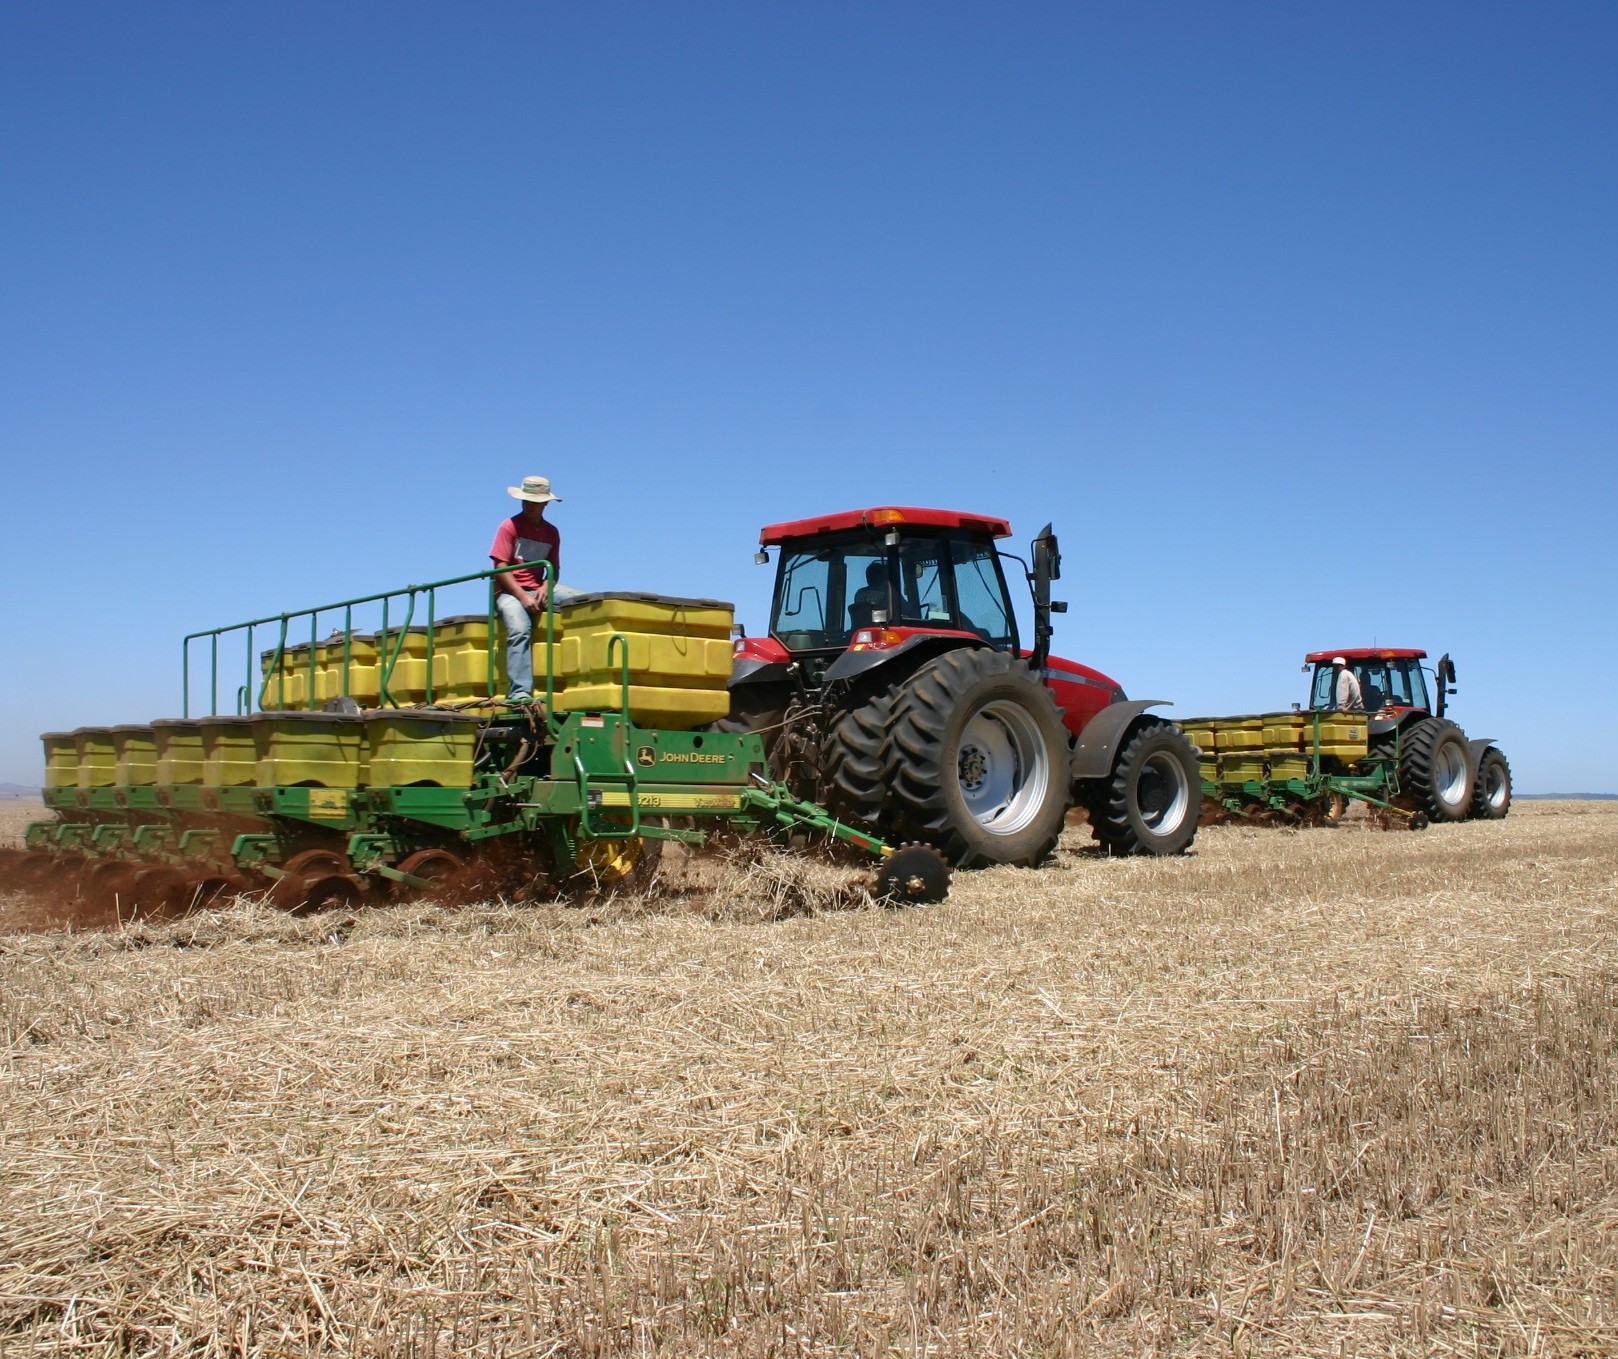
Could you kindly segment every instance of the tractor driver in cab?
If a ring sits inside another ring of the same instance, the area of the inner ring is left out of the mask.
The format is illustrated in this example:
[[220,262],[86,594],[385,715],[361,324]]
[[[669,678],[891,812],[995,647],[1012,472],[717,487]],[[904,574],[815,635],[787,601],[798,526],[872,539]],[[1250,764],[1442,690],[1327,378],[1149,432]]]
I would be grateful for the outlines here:
[[886,559],[877,559],[869,562],[865,569],[866,584],[855,592],[849,608],[851,631],[871,626],[878,621],[875,616],[879,612],[884,614],[882,622],[888,621],[886,615],[889,608],[889,591]]
[[1332,689],[1334,705],[1337,709],[1345,711],[1364,711],[1364,702],[1360,684],[1353,670],[1349,668],[1345,656],[1336,656],[1331,661],[1333,674]]
[[528,476],[517,486],[508,488],[508,494],[522,502],[522,510],[499,524],[489,555],[495,566],[548,562],[550,570],[547,578],[532,570],[515,570],[494,576],[497,609],[505,634],[509,701],[528,701],[532,699],[533,673],[532,635],[534,620],[542,615],[551,585],[559,579],[560,533],[545,517],[546,506],[561,499],[552,493],[548,477]]

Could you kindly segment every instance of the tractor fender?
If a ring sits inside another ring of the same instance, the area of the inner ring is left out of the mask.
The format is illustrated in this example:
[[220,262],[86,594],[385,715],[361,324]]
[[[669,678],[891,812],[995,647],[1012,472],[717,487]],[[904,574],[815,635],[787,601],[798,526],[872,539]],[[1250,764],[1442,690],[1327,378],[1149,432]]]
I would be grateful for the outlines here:
[[1103,778],[1111,774],[1116,750],[1135,721],[1149,709],[1156,706],[1173,706],[1170,700],[1123,700],[1100,710],[1083,729],[1073,749],[1071,760],[1071,778],[1075,781]]
[[960,634],[924,634],[908,638],[893,647],[877,647],[861,650],[845,650],[827,669],[823,679],[827,683],[854,678],[900,658],[907,658],[912,665],[925,657],[966,646],[978,647],[985,645],[973,636]]
[[727,686],[733,689],[746,684],[785,682],[789,679],[789,663],[744,657],[738,657],[733,664],[733,672]]
[[1475,777],[1484,753],[1495,744],[1494,738],[1468,738],[1470,771]]

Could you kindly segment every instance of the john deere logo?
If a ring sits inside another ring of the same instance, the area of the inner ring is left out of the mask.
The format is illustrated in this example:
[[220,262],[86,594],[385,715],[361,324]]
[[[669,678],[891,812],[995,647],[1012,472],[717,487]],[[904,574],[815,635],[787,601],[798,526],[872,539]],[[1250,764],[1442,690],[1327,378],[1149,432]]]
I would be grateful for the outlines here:
[[651,745],[642,745],[636,750],[636,763],[642,767],[650,767],[656,764],[657,758],[657,751]]

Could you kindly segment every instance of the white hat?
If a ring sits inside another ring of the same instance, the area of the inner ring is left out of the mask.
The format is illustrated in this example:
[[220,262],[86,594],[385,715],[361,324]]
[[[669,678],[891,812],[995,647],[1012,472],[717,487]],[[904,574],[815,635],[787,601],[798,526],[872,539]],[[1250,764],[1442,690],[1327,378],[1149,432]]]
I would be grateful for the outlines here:
[[524,478],[520,487],[508,487],[508,493],[513,497],[527,502],[546,503],[562,499],[552,493],[549,478],[541,476],[529,476]]
[[1347,662],[1345,657],[1341,656],[1337,656],[1332,659],[1331,664],[1335,666],[1346,666]]

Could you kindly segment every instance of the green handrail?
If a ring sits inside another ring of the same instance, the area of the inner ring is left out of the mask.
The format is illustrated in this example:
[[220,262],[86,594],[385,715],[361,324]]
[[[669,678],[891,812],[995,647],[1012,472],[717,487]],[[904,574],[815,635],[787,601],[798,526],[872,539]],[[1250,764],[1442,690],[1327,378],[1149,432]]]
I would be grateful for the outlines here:
[[[353,609],[357,606],[380,603],[382,610],[379,693],[386,706],[398,706],[388,686],[403,649],[418,594],[427,594],[428,637],[426,701],[433,701],[434,620],[436,616],[436,590],[480,580],[489,581],[487,609],[488,630],[487,655],[488,697],[495,698],[496,596],[495,577],[517,570],[536,570],[546,585],[545,620],[546,722],[554,723],[554,695],[555,604],[552,567],[548,561],[500,566],[445,579],[342,600],[310,608],[295,610],[186,634],[182,641],[182,717],[191,716],[191,643],[207,639],[209,647],[209,715],[218,715],[219,646],[222,637],[242,632],[246,651],[246,684],[237,690],[237,712],[251,710],[251,695],[257,691],[260,706],[274,678],[281,710],[285,710],[286,669],[284,665],[289,624],[308,616],[310,627],[308,710],[319,708],[315,693],[315,658],[320,614],[343,610],[343,696],[349,696],[353,633]],[[253,629],[273,625],[277,628],[277,640],[261,683],[256,682]],[[405,623],[396,631],[389,626],[390,601],[405,599]]]

